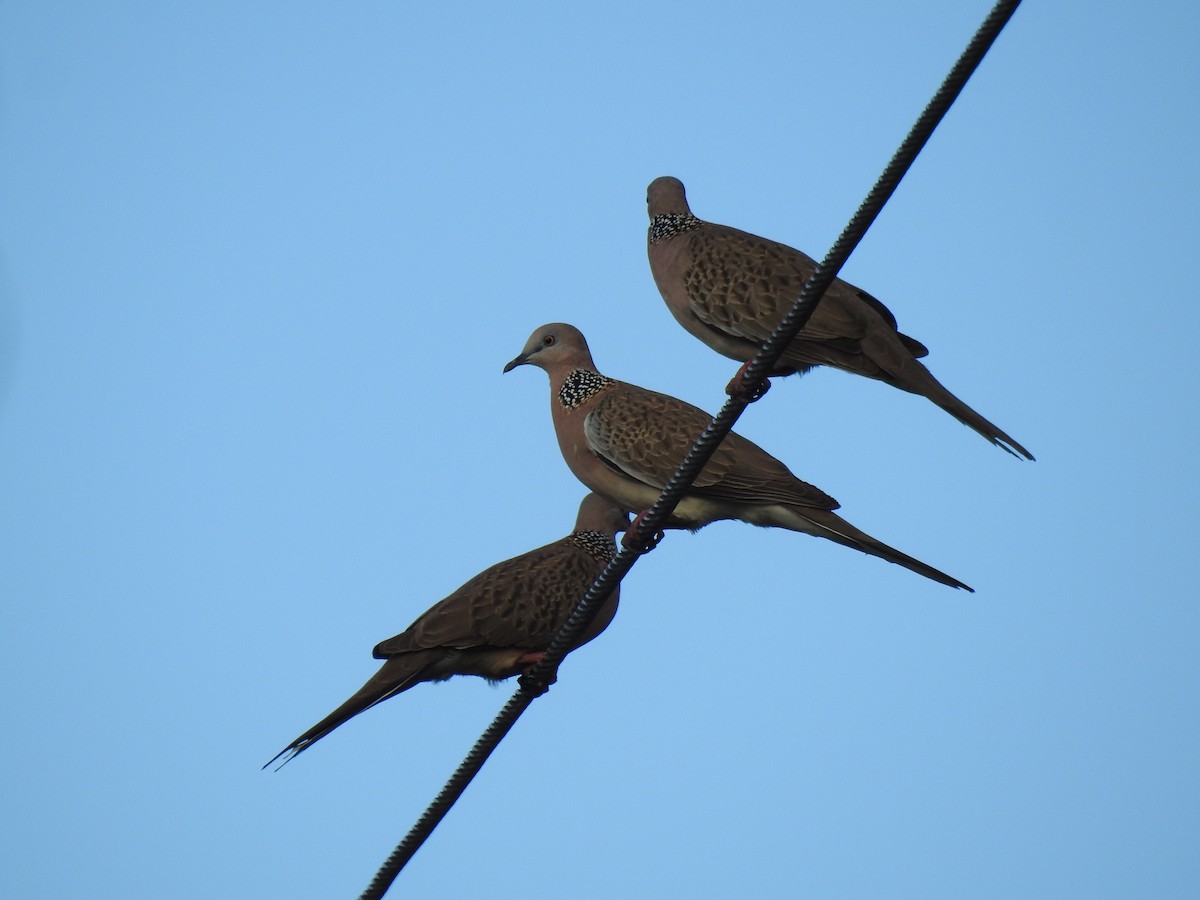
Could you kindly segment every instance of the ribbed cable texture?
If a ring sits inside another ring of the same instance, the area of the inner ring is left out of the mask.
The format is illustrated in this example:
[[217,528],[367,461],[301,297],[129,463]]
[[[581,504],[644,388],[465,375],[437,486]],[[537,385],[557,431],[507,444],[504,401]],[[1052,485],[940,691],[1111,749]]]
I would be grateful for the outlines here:
[[[623,547],[596,579],[551,643],[543,658],[519,679],[520,686],[479,739],[440,792],[382,866],[359,900],[380,900],[396,877],[448,812],[518,718],[555,680],[558,666],[604,602],[642,553],[653,548],[651,541],[751,401],[743,396],[731,396],[694,444],[653,505],[626,537],[633,548]],[[803,287],[792,308],[744,370],[744,384],[757,385],[771,371],[789,344],[809,320],[818,302],[888,200],[932,134],[1019,5],[1021,0],[1002,0],[994,6],[838,239]]]

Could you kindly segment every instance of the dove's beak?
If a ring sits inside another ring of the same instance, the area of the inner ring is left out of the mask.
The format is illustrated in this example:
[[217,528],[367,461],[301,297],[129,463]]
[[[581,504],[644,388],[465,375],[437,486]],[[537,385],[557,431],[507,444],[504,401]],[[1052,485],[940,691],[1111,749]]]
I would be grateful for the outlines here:
[[503,373],[507,373],[519,366],[528,364],[528,354],[522,354],[512,360],[505,365],[503,369]]

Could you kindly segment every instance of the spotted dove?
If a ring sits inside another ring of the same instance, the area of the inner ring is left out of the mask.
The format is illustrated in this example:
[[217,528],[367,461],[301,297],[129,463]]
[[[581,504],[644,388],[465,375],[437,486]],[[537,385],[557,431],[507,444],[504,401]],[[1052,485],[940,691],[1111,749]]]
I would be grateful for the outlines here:
[[[590,490],[608,497],[624,509],[635,512],[650,507],[697,437],[711,421],[709,414],[676,398],[608,378],[597,371],[584,336],[571,325],[559,323],[541,326],[532,334],[521,353],[504,367],[505,373],[524,364],[545,369],[550,379],[552,417],[561,451],[570,469]],[[672,514],[668,527],[696,530],[713,521],[731,519],[812,534],[898,564],[945,585],[971,590],[967,585],[867,535],[833,512],[840,504],[819,489],[796,478],[780,461],[737,433],[729,433]]]
[[[817,263],[798,249],[729,227],[704,221],[692,215],[680,179],[660,176],[648,186],[648,256],[653,276],[670,312],[687,331],[723,355],[747,363],[788,312]],[[878,299],[845,281],[834,279],[807,324],[789,346],[771,375],[802,373],[820,364],[873,378],[912,393],[923,395],[967,426],[1014,455],[1034,459],[1026,449],[947,390],[918,359],[927,356],[925,345],[898,331],[895,317]],[[741,386],[737,377],[730,390]]]
[[[267,765],[286,755],[285,763],[359,713],[422,682],[446,680],[454,675],[479,675],[493,682],[505,679],[534,666],[591,584],[615,554],[614,533],[627,528],[628,514],[606,498],[591,493],[582,501],[573,532],[560,540],[489,567],[425,612],[403,633],[377,644],[372,653],[385,664],[352,697],[278,753]],[[574,648],[584,645],[605,630],[617,611],[619,587],[605,602]]]

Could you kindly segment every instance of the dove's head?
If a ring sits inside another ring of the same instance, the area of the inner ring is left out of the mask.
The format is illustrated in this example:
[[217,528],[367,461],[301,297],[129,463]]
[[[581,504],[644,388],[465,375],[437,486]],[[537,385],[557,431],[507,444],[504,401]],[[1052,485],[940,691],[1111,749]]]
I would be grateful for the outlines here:
[[667,176],[657,178],[651,182],[647,189],[647,202],[649,218],[653,219],[657,216],[671,214],[692,215],[687,202],[684,185],[678,178]]
[[629,524],[629,514],[613,501],[599,494],[589,493],[581,502],[574,530],[576,532],[591,531],[609,535],[626,530]]
[[576,369],[595,370],[586,340],[581,332],[573,326],[563,323],[553,323],[542,326],[535,330],[526,343],[520,355],[505,365],[503,372],[508,372],[521,365],[534,365],[551,373]]

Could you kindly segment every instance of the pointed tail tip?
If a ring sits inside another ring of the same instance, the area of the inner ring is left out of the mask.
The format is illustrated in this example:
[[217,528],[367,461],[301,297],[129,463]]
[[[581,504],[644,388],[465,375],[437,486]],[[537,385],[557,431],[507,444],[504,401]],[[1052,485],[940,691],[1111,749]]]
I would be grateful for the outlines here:
[[965,583],[941,571],[919,561],[905,557],[917,565],[911,565],[898,560],[889,560],[897,562],[914,572],[936,582],[955,589],[964,590],[970,593],[975,593],[974,589]]
[[913,569],[913,571],[939,583],[958,590],[963,590],[970,593],[975,593],[975,589],[957,579],[931,567],[927,567],[924,569]]
[[1007,436],[996,436],[992,438],[992,442],[1016,458],[1031,462],[1036,461],[1034,455],[1021,445]]
[[265,770],[282,757],[284,757],[282,761],[273,771],[277,772],[298,755],[304,749],[296,744],[291,744],[282,750],[269,760],[261,767],[260,771]]

